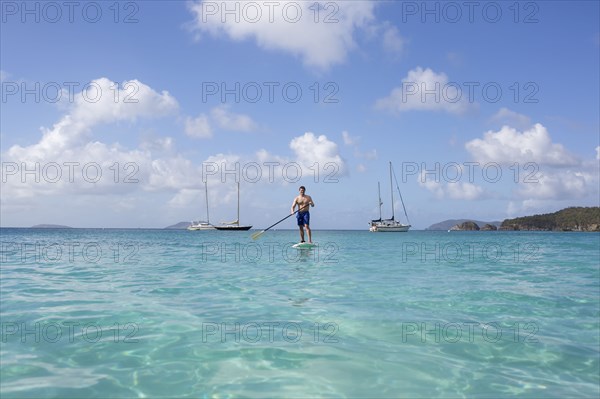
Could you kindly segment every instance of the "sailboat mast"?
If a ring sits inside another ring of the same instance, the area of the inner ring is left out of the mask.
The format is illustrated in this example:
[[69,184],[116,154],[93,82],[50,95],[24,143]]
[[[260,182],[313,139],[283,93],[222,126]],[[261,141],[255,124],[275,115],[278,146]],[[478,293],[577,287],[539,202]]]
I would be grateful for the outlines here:
[[390,160],[389,164],[390,168],[390,180],[391,198],[392,217],[392,218],[390,219],[395,220],[394,215],[394,203],[393,194],[392,175],[392,164]]
[[383,219],[382,218],[382,214],[381,209],[382,204],[380,192],[380,182],[378,182],[378,197],[379,203],[378,201],[379,209],[379,220]]
[[394,182],[395,180],[396,185],[403,208],[407,222],[410,226],[410,221],[407,214],[406,208],[404,204],[403,198],[400,190],[399,187],[395,173],[393,173],[394,177]]
[[237,185],[237,225],[239,225],[239,221],[240,203],[240,183],[238,180]]
[[210,224],[209,217],[209,212],[208,197],[207,180],[205,183],[205,192],[206,204],[207,220],[207,224]]

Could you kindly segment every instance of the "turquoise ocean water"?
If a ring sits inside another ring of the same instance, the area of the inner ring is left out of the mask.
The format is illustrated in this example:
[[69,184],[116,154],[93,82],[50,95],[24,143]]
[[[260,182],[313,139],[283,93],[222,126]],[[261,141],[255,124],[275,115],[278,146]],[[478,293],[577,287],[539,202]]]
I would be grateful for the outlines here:
[[250,232],[70,229],[53,230],[2,229],[1,285],[0,395],[4,398],[68,397],[113,398],[344,397],[348,398],[451,397],[497,398],[502,397],[597,397],[600,393],[600,235],[595,233],[505,232],[446,232],[370,233],[366,231],[314,231],[317,249],[300,251],[289,247],[297,238],[297,231],[269,231],[253,242]]

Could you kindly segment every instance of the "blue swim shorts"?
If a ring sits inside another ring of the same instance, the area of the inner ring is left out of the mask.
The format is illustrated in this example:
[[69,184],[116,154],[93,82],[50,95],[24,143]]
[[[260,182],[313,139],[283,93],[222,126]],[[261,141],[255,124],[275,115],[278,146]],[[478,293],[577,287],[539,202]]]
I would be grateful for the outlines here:
[[310,217],[310,215],[308,211],[303,211],[305,212],[298,212],[297,215],[298,226],[309,225]]

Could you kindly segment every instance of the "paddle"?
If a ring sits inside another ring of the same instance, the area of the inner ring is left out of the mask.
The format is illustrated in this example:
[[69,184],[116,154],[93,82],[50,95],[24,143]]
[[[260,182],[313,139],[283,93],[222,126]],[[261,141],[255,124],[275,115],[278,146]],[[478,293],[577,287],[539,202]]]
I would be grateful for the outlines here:
[[288,218],[293,215],[304,209],[309,208],[309,205],[305,205],[304,207],[300,208],[291,214],[283,218],[277,222],[265,229],[259,232],[253,234],[251,237],[255,240],[261,235],[265,232]]
[[298,210],[290,214],[267,228],[259,232],[255,233],[250,237],[255,240],[259,237],[265,232],[275,226],[288,218],[293,215],[297,213],[300,210]]

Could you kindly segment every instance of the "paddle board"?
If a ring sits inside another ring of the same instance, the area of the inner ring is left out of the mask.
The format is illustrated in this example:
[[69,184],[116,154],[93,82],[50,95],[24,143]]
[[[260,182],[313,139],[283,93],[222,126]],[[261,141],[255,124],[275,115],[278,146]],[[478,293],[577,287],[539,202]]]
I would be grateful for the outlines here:
[[318,244],[305,242],[303,243],[298,243],[291,246],[294,248],[303,249],[307,249],[316,247],[317,245]]

